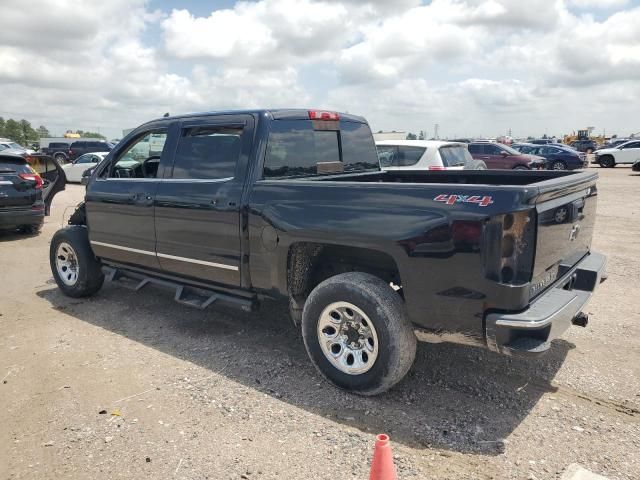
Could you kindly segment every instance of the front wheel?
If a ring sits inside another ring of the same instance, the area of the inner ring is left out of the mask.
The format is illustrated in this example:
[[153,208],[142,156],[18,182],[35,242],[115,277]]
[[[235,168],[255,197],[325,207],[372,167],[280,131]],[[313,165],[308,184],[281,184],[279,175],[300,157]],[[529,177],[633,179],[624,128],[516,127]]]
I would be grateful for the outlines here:
[[305,304],[302,317],[302,333],[306,349],[312,361],[321,374],[338,387],[363,395],[376,395],[389,389],[404,377],[414,362],[417,342],[412,326],[407,317],[402,299],[386,282],[372,275],[359,272],[351,272],[332,277],[319,284],[311,293]]
[[551,169],[554,170],[566,170],[567,168],[565,163],[561,161],[554,161],[551,166]]
[[100,263],[96,258],[90,246],[86,228],[81,226],[71,226],[59,230],[54,234],[50,246],[50,265],[55,281],[64,294],[71,297],[84,297],[92,295],[100,289],[105,279],[100,267]]
[[615,166],[615,161],[613,157],[609,155],[607,155],[600,158],[599,161],[600,166],[606,168],[611,168]]
[[60,153],[58,153],[54,155],[55,160],[59,163],[61,163],[61,164],[66,162],[66,158],[67,158],[64,154]]
[[521,165],[519,165],[515,167],[514,166],[513,170],[529,170],[529,168],[526,168],[528,167]]

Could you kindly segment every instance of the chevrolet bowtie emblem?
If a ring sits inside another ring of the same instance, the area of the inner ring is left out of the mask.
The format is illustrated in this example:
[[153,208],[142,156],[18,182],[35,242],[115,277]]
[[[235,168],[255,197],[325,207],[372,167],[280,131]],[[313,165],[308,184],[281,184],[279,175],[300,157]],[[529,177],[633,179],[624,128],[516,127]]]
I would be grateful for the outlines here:
[[577,238],[581,228],[580,224],[574,224],[572,228],[570,233],[569,238],[570,241],[574,241]]

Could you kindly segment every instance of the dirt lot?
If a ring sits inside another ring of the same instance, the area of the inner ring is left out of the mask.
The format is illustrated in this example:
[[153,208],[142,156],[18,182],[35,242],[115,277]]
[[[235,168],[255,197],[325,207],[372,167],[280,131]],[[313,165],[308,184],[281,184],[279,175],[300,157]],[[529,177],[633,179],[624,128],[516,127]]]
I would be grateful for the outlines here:
[[40,236],[0,235],[0,426],[0,478],[49,478],[322,479],[367,478],[374,433],[390,433],[400,478],[461,479],[555,479],[574,461],[593,471],[617,479],[640,479],[640,206],[635,195],[640,189],[640,177],[621,167],[600,171],[600,196],[594,249],[609,255],[609,279],[599,289],[588,308],[592,320],[587,329],[573,327],[545,358],[529,361],[507,359],[480,349],[444,344],[420,344],[416,364],[406,379],[390,393],[374,398],[362,398],[336,390],[321,379],[308,360],[301,340],[281,307],[269,304],[256,315],[213,308],[203,312],[178,305],[162,292],[150,289],[139,294],[109,283],[93,298],[79,301],[62,296],[51,279],[48,261],[48,241],[61,223],[65,208],[81,200],[83,187],[71,186],[56,198],[53,212]]

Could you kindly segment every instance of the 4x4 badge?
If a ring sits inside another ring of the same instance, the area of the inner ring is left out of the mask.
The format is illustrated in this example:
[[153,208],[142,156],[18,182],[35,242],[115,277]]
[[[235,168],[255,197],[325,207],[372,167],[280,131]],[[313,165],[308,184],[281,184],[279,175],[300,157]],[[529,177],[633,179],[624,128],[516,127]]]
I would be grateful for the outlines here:
[[448,205],[452,205],[456,203],[471,203],[479,205],[481,207],[485,207],[494,203],[492,197],[492,196],[463,195],[450,194],[440,194],[435,197],[433,201],[442,202]]

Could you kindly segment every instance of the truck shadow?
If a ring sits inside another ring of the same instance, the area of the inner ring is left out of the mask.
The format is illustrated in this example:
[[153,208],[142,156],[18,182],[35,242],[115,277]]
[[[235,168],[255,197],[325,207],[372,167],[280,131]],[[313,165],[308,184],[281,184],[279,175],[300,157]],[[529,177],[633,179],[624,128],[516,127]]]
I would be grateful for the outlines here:
[[[391,391],[373,398],[361,397],[334,388],[323,379],[309,361],[301,337],[293,326],[286,308],[275,303],[266,303],[260,311],[252,314],[215,307],[200,311],[175,304],[170,296],[152,288],[137,294],[120,286],[107,284],[94,298],[80,300],[66,297],[56,288],[46,287],[37,294],[50,303],[52,308],[180,359],[188,361],[285,402],[340,423],[371,433],[387,432],[394,440],[416,448],[433,447],[457,452],[496,455],[503,451],[504,441],[526,417],[544,393],[557,390],[550,384],[573,345],[563,340],[554,342],[552,350],[544,357],[533,360],[513,359],[497,355],[484,349],[447,344],[419,344],[416,362],[407,377]],[[212,387],[205,382],[192,386],[203,391]],[[167,378],[167,386],[179,378]]]

